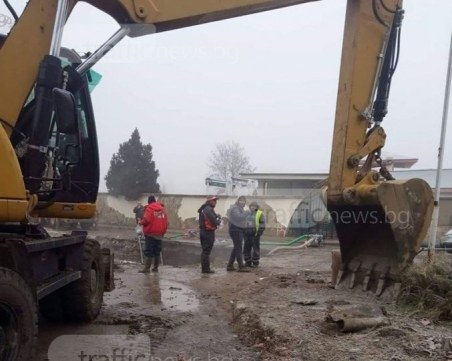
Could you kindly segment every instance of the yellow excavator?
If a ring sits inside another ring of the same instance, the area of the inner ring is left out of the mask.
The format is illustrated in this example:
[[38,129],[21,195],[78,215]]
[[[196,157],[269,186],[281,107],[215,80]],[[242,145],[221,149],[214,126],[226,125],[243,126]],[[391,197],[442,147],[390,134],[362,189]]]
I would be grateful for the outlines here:
[[[84,61],[74,52],[60,47],[65,24],[78,0],[30,0],[19,17],[7,0],[3,0],[15,21],[10,33],[0,39],[0,361],[31,360],[36,340],[38,311],[49,320],[87,321],[96,317],[101,306],[103,292],[112,288],[112,255],[81,231],[59,237],[50,237],[46,230],[33,222],[36,217],[84,219],[94,216],[99,180],[99,163],[95,124],[89,89],[93,76],[92,67],[125,36],[136,37],[309,2],[314,0],[89,0],[85,1],[113,17],[120,25],[118,31]],[[327,206],[337,231],[341,253],[341,265],[337,284],[357,285],[381,295],[390,280],[397,282],[401,271],[412,262],[428,229],[433,206],[432,190],[421,178],[397,182],[383,165],[380,154],[386,137],[382,124],[387,108],[390,85],[397,64],[403,11],[401,0],[347,0],[347,7],[329,180],[326,195]],[[374,164],[380,165],[379,172],[373,169]]]

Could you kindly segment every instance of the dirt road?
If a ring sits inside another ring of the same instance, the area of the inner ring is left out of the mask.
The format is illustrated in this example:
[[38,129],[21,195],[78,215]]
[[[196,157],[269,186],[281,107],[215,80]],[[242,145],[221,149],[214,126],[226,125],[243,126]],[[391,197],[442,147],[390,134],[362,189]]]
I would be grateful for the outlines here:
[[153,360],[177,360],[177,355],[184,355],[184,360],[257,360],[257,353],[254,349],[243,345],[229,324],[230,315],[217,306],[216,300],[204,297],[189,286],[190,282],[201,277],[196,269],[183,269],[166,266],[161,267],[160,273],[145,275],[138,273],[140,266],[136,264],[120,264],[116,272],[116,290],[106,295],[100,317],[91,325],[64,326],[44,323],[40,330],[39,338],[38,361],[47,360],[47,349],[55,338],[62,335],[146,334],[150,337]]
[[[452,338],[452,329],[446,325],[435,325],[427,320],[413,318],[390,303],[385,303],[366,293],[335,290],[328,287],[332,247],[311,248],[295,253],[282,253],[262,258],[262,266],[249,273],[225,272],[224,262],[228,249],[225,245],[218,245],[224,252],[217,251],[215,262],[216,273],[212,275],[201,275],[197,266],[187,261],[180,267],[164,265],[158,274],[145,275],[137,273],[140,265],[131,261],[139,257],[134,241],[102,237],[103,242],[116,248],[117,257],[128,261],[119,261],[116,273],[117,290],[105,296],[105,302],[100,317],[91,325],[63,326],[43,324],[40,332],[38,361],[47,360],[47,349],[56,336],[74,334],[146,334],[151,340],[153,360],[307,360],[446,360],[447,345]],[[376,316],[385,319],[384,325],[352,333],[340,332],[336,323],[326,320],[335,312]],[[189,250],[180,249],[188,260],[187,254],[196,254],[191,243]]]

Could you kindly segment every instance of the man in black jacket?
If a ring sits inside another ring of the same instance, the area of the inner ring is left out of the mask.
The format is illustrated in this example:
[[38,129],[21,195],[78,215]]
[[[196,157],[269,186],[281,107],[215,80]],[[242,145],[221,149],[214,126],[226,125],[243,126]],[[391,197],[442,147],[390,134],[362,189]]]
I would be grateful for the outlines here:
[[210,256],[215,240],[215,231],[221,222],[221,217],[215,213],[214,209],[217,203],[218,197],[214,196],[209,196],[204,204],[198,209],[199,217],[200,239],[202,249],[201,258],[201,269],[202,273],[210,274],[215,272],[210,268]]
[[133,212],[135,215],[136,224],[139,224],[144,215],[144,208],[141,202],[138,202],[136,207],[134,207]]

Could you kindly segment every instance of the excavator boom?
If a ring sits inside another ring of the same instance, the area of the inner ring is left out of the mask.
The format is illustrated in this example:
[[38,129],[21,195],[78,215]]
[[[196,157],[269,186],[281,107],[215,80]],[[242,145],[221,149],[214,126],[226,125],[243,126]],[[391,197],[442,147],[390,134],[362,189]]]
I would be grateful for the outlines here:
[[189,2],[182,0],[169,1],[165,0],[116,0],[112,1],[98,0],[82,0],[89,3],[112,16],[119,24],[152,24],[155,28],[155,32],[159,32],[177,29],[251,14],[290,6],[304,3],[313,2],[319,0],[232,0],[228,1],[214,0],[201,0]]

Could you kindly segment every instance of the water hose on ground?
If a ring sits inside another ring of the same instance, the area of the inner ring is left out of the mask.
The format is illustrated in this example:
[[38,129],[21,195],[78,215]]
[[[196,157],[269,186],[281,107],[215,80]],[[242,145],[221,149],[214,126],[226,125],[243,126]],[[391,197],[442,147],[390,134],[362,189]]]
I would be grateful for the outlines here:
[[307,247],[315,241],[318,241],[321,236],[317,235],[310,235],[311,238],[303,243],[303,244],[294,247],[290,246],[283,246],[277,247],[271,250],[267,255],[269,256],[279,251],[284,250],[295,250],[302,249]]
[[284,242],[268,241],[261,241],[261,243],[260,244],[265,246],[266,245],[285,246],[289,247],[293,245],[302,241],[303,240],[308,239],[314,235],[311,234],[306,234],[308,235],[303,235],[296,238],[290,241],[283,243]]

